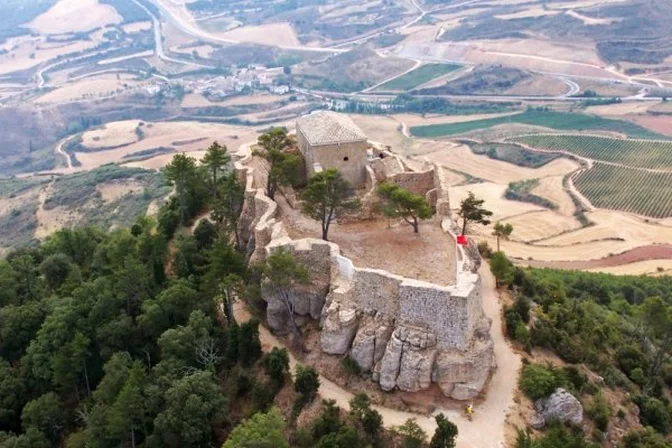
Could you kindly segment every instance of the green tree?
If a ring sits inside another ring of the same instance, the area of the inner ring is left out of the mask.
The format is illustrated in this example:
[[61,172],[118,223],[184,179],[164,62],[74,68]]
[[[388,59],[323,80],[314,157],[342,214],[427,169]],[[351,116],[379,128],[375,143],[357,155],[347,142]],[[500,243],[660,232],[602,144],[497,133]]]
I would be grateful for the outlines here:
[[509,223],[504,224],[500,222],[496,222],[494,226],[493,234],[496,238],[497,252],[500,252],[500,240],[508,241],[513,231],[513,226]]
[[349,182],[345,179],[339,171],[335,169],[329,169],[316,174],[308,180],[308,184],[302,195],[303,202],[302,207],[303,212],[311,218],[320,222],[322,231],[322,239],[328,241],[328,234],[331,223],[345,212],[357,209],[360,205]]
[[484,200],[476,198],[473,192],[468,192],[468,196],[461,202],[458,214],[463,219],[462,232],[462,236],[466,232],[468,223],[472,222],[487,225],[491,222],[488,218],[492,216],[492,212],[483,208]]
[[154,435],[167,444],[170,440],[170,445],[176,444],[182,447],[196,447],[209,446],[213,439],[213,428],[220,424],[227,414],[227,402],[216,380],[210,372],[199,371],[175,381],[165,393],[165,409],[159,413],[154,421]]
[[127,380],[109,411],[108,430],[111,436],[118,440],[125,441],[130,440],[131,447],[135,448],[137,432],[146,426],[146,398],[144,394],[144,388],[147,381],[147,376],[144,367],[141,363],[136,361],[129,371]]
[[218,196],[219,186],[219,174],[224,173],[231,162],[231,158],[226,147],[221,145],[215,140],[207,150],[205,156],[201,160],[201,164],[208,170],[208,181],[210,185],[212,196],[216,200]]
[[377,187],[377,194],[385,203],[385,214],[390,217],[400,217],[413,227],[414,233],[419,233],[419,220],[429,219],[432,215],[431,207],[427,201],[423,196],[415,194],[394,184],[388,183],[383,183]]
[[244,203],[244,188],[234,173],[231,173],[222,179],[219,189],[219,194],[212,207],[211,213],[211,217],[216,224],[226,233],[235,235],[236,248],[240,249],[241,244],[238,226],[239,219]]
[[510,284],[513,279],[513,266],[504,253],[498,251],[491,256],[490,263],[490,269],[496,280],[497,286]]
[[26,404],[22,412],[22,424],[25,431],[32,427],[48,435],[52,441],[57,441],[65,428],[65,412],[62,404],[58,396],[54,392],[49,392]]
[[262,353],[261,345],[259,337],[259,320],[253,319],[244,323],[240,327],[238,333],[238,356],[243,366],[250,366],[261,357]]
[[224,443],[223,448],[289,448],[285,433],[285,423],[279,411],[275,407],[266,413],[258,413],[247,419],[234,428],[226,442]]
[[5,260],[0,260],[0,307],[12,304],[17,304],[18,292],[19,285],[13,267]]
[[525,364],[523,368],[519,381],[519,386],[522,392],[526,394],[530,399],[535,400],[549,396],[559,387],[563,386],[563,382],[560,376],[556,373],[554,369],[538,364]]
[[295,319],[295,305],[293,299],[295,289],[298,285],[310,283],[310,273],[307,267],[297,261],[294,255],[283,247],[279,247],[268,257],[263,270],[263,274],[274,294],[281,299],[286,308],[294,337],[294,342],[303,349],[303,343],[301,338],[301,334]]
[[180,218],[179,223],[185,225],[190,218],[197,212],[203,201],[201,186],[201,177],[195,159],[184,154],[176,154],[170,163],[164,167],[163,171],[166,178],[175,189],[175,192],[179,206],[178,209]]
[[664,362],[666,356],[672,348],[672,306],[665,303],[661,297],[652,297],[646,299],[642,306],[641,312],[643,320],[650,336],[657,340],[657,348],[655,351],[654,358],[649,368],[649,376],[654,377],[657,375]]
[[217,230],[213,224],[207,219],[201,219],[198,224],[194,230],[193,234],[198,250],[209,249],[218,237]]
[[319,376],[313,367],[298,365],[296,370],[295,387],[296,391],[304,396],[308,402],[312,401],[318,390],[320,385]]
[[56,291],[66,280],[72,269],[72,264],[68,257],[61,253],[57,253],[48,257],[40,264],[39,269],[40,273],[44,276],[47,285],[52,291]]
[[26,385],[18,369],[13,368],[6,360],[0,358],[0,427],[18,430],[18,423],[21,410],[25,404],[26,396]]
[[442,412],[435,417],[437,425],[435,432],[430,442],[430,448],[455,448],[456,444],[456,439],[458,434],[458,430],[457,426],[448,420]]
[[270,353],[266,354],[263,358],[263,363],[266,374],[275,382],[278,387],[281,387],[284,383],[285,377],[289,369],[289,356],[287,350],[274,347]]
[[258,142],[263,149],[254,151],[254,155],[261,157],[269,164],[267,182],[266,193],[269,198],[274,199],[275,195],[279,186],[289,185],[298,179],[298,171],[301,166],[301,160],[299,156],[286,152],[294,143],[283,128],[275,128],[258,138]]
[[395,432],[401,436],[403,448],[421,448],[427,437],[427,435],[417,423],[415,419],[408,419],[404,424],[396,428]]

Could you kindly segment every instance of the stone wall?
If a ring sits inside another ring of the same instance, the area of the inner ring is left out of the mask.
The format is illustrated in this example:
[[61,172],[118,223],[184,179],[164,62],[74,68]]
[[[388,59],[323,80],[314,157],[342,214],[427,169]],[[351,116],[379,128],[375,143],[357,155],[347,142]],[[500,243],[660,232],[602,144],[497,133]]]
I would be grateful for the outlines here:
[[[337,245],[315,239],[292,240],[277,217],[278,205],[266,196],[262,185],[254,185],[254,176],[243,160],[235,165],[246,181],[245,203],[240,221],[241,238],[247,245],[251,260],[258,263],[263,262],[270,252],[282,247],[294,253],[299,261],[310,268],[312,284],[296,288],[293,300],[298,325],[315,318],[321,321],[321,347],[324,352],[336,355],[349,354],[385,390],[419,391],[438,383],[446,396],[463,400],[472,399],[482,391],[495,364],[493,345],[489,333],[490,322],[483,315],[480,277],[472,271],[474,266],[462,248],[457,246],[457,283],[453,286],[445,287],[398,276],[385,271],[357,267],[347,258],[342,256]],[[267,287],[263,287],[262,296],[268,303],[267,313],[268,325],[277,332],[286,332],[288,328],[288,314],[283,302]],[[436,167],[430,171],[419,173],[424,180],[431,173],[432,187],[429,191],[437,197],[437,212],[444,216],[445,208],[449,208],[447,190]],[[447,216],[441,226],[453,237],[452,222]],[[376,181],[372,168],[370,173],[372,188]]]

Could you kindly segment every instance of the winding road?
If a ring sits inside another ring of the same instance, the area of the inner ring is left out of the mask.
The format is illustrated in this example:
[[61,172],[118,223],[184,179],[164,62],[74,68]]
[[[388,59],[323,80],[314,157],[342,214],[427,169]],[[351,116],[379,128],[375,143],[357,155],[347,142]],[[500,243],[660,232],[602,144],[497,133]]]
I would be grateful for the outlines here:
[[[485,314],[492,320],[491,334],[494,342],[495,354],[498,366],[490,381],[485,400],[475,408],[475,415],[473,421],[469,421],[462,412],[452,409],[440,408],[430,415],[407,412],[380,406],[373,406],[382,416],[385,427],[401,426],[407,419],[414,418],[424,431],[431,437],[437,427],[434,418],[438,413],[444,413],[459,429],[457,448],[505,448],[505,423],[507,415],[514,403],[514,393],[520,368],[522,364],[520,356],[514,353],[504,334],[502,326],[500,299],[495,287],[495,281],[487,264],[483,264],[479,272],[482,278],[483,290],[483,306]],[[319,394],[324,399],[333,399],[342,409],[349,409],[349,401],[354,395],[321,375]],[[284,348],[284,344],[264,327],[260,325],[260,337],[264,351],[269,351],[274,347]],[[252,317],[243,304],[238,301],[234,307],[234,314],[238,322],[245,322]],[[298,362],[294,356],[290,354],[290,368],[294,374]]]

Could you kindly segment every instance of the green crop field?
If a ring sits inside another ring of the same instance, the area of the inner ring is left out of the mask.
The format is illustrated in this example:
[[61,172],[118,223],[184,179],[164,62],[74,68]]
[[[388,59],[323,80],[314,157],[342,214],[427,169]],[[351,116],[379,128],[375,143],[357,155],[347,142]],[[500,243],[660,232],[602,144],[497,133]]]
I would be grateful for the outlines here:
[[458,65],[444,64],[427,64],[416,69],[398,78],[392,80],[380,86],[377,90],[386,91],[406,91],[426,83],[438,77],[454,71],[462,67]]
[[457,123],[427,125],[411,127],[411,134],[417,137],[426,138],[438,138],[461,134],[498,125],[515,123],[539,126],[562,131],[610,131],[624,133],[632,138],[649,139],[667,139],[666,137],[648,130],[636,124],[621,120],[607,119],[587,114],[567,113],[549,111],[529,110],[519,114],[502,117]]
[[672,142],[615,139],[606,137],[570,135],[535,135],[512,138],[510,141],[541,149],[565,151],[598,161],[617,163],[634,167],[657,169],[672,168]]
[[672,216],[672,194],[670,194],[670,185],[672,185],[672,173],[656,173],[636,169],[596,163],[593,168],[580,174],[574,182],[578,190],[596,207],[617,210],[634,213],[655,218],[664,218]]

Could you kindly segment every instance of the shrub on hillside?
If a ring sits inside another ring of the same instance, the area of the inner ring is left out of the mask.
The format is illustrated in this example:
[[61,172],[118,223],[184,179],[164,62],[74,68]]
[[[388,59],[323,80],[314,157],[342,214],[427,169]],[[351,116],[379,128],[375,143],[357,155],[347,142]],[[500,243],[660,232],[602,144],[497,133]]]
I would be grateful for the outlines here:
[[551,366],[545,366],[538,364],[526,364],[523,368],[519,382],[519,387],[530,399],[535,400],[546,397],[552,394],[557,388],[565,386],[565,382],[563,376],[556,369]]

